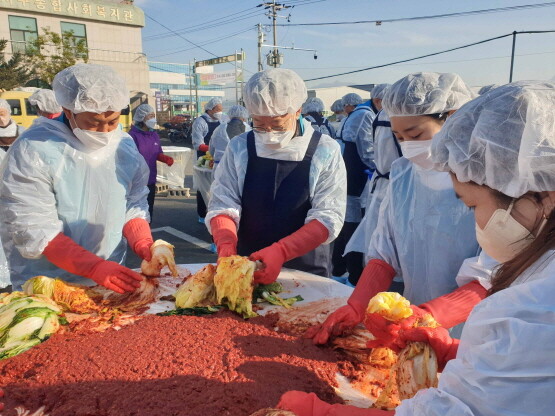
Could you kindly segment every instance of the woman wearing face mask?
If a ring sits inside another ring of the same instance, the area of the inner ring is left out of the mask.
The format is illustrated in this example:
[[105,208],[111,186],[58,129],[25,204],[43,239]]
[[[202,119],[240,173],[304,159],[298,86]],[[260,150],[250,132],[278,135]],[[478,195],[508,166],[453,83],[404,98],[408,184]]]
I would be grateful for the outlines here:
[[[390,117],[392,131],[400,142],[404,157],[397,160],[391,165],[390,182],[380,208],[380,215],[367,251],[368,262],[347,304],[328,317],[324,324],[310,329],[306,334],[318,344],[327,342],[331,334],[335,335],[362,322],[369,300],[376,294],[389,288],[395,275],[404,281],[404,295],[414,306],[415,313],[431,313],[443,326],[450,328],[465,321],[472,307],[484,297],[486,290],[475,280],[457,290],[456,275],[464,260],[476,256],[478,249],[474,231],[474,214],[456,196],[448,173],[432,171],[431,149],[432,137],[440,131],[448,116],[474,96],[457,74],[417,73],[406,76],[391,86],[382,101],[383,108]],[[384,323],[377,315],[374,331],[377,337]]]
[[555,407],[555,366],[553,360],[555,353],[555,169],[553,161],[555,157],[555,83],[526,81],[501,86],[467,104],[454,115],[434,139],[432,154],[437,167],[450,172],[456,192],[464,203],[475,210],[477,239],[490,256],[503,263],[493,277],[487,298],[474,308],[466,324],[460,341],[452,339],[444,328],[417,328],[401,331],[396,346],[401,348],[409,341],[429,342],[435,350],[441,367],[448,361],[439,380],[439,387],[422,390],[413,398],[405,401],[393,412],[326,404],[314,396],[299,392],[288,392],[282,399],[280,407],[294,411],[298,416],[457,416],[501,416],[518,415],[541,416],[552,414]]
[[214,159],[214,163],[213,174],[215,171],[231,139],[251,129],[247,122],[249,116],[246,108],[240,105],[235,105],[230,108],[227,114],[231,121],[221,123],[216,129],[210,141],[209,150]]
[[132,137],[139,152],[144,158],[149,168],[150,172],[148,183],[149,194],[147,198],[150,216],[150,221],[152,221],[156,187],[156,181],[157,169],[156,160],[171,166],[174,162],[173,158],[164,154],[160,144],[160,138],[155,130],[156,122],[156,118],[154,108],[148,104],[141,104],[136,109],[133,118],[134,124],[128,133]]
[[54,77],[53,86],[57,101],[63,108],[67,124],[41,117],[13,146],[2,165],[0,189],[0,229],[10,269],[13,290],[18,290],[28,278],[38,275],[60,277],[67,281],[86,284],[98,283],[117,292],[132,291],[141,284],[142,276],[123,266],[128,244],[141,258],[149,260],[152,241],[148,220],[147,188],[148,168],[129,135],[117,129],[121,109],[128,105],[129,95],[123,79],[110,67],[90,64],[79,64],[62,70]]
[[343,223],[346,201],[345,170],[338,144],[330,137],[315,131],[309,122],[300,117],[300,109],[307,96],[306,86],[300,77],[292,71],[284,69],[270,69],[254,74],[246,84],[244,97],[246,106],[253,120],[253,131],[244,133],[231,141],[219,164],[211,190],[212,195],[206,223],[214,238],[220,258],[238,253],[263,262],[263,269],[255,273],[255,282],[268,283],[276,280],[282,266],[330,277],[331,265],[330,243],[338,235]]
[[11,107],[7,101],[3,99],[0,99],[0,148],[6,152],[13,143],[26,129],[22,126],[18,125],[11,117]]

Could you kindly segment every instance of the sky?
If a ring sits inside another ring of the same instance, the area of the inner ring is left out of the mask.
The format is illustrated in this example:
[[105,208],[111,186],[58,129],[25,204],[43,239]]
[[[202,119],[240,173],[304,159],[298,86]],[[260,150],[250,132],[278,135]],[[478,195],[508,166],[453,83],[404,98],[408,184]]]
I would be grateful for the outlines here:
[[[374,23],[325,26],[279,26],[278,31],[278,45],[317,50],[318,60],[313,59],[313,52],[282,50],[284,57],[283,68],[295,70],[304,80],[387,63],[443,50],[517,31],[555,30],[555,3],[538,0],[466,0],[462,1],[426,0],[285,0],[281,3],[298,5],[279,14],[290,15],[290,24],[298,23],[378,20],[443,14],[531,4],[554,3],[549,7],[448,18],[384,23],[378,26]],[[270,25],[271,21],[264,14],[259,1],[247,0],[135,0],[135,4],[143,9],[146,14],[174,31],[179,31],[185,39],[176,36],[160,25],[147,17],[143,34],[143,48],[149,61],[183,63],[231,54],[242,48],[246,53],[246,78],[257,71],[257,37],[256,24]],[[480,45],[407,63],[321,80],[307,82],[308,88],[387,82],[391,83],[412,72],[429,71],[458,73],[470,86],[508,83],[512,36]],[[555,33],[518,35],[516,39],[516,53],[513,80],[535,79],[555,81]],[[223,64],[215,67],[215,72],[232,71],[233,65]],[[266,43],[272,44],[271,27],[266,26]],[[203,46],[207,51],[194,47],[188,40],[200,45],[213,41]],[[288,24],[287,19],[279,19],[280,24]],[[267,54],[270,48],[263,48],[263,54]],[[313,1],[305,6],[298,3]]]

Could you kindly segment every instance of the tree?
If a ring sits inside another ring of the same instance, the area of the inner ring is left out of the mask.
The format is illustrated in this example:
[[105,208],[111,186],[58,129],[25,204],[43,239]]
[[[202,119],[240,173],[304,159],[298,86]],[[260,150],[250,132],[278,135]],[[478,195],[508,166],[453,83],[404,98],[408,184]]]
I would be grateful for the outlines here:
[[44,33],[40,35],[34,40],[29,43],[26,54],[27,60],[35,76],[44,83],[51,85],[54,77],[58,72],[70,66],[74,65],[79,61],[88,62],[88,48],[84,39],[77,40],[72,31],[67,31],[60,34],[52,31],[48,28],[42,28]]
[[23,86],[30,80],[31,76],[30,72],[25,66],[24,58],[20,53],[13,54],[11,58],[6,62],[4,50],[9,42],[5,39],[0,39],[0,89],[10,90],[17,87]]

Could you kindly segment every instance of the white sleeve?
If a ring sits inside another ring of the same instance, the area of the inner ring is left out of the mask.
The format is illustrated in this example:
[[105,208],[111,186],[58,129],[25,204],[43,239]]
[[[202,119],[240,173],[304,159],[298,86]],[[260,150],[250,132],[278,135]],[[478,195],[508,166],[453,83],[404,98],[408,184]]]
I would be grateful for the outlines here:
[[328,229],[329,235],[325,244],[332,242],[337,237],[343,226],[346,208],[346,171],[339,145],[332,139],[326,136],[327,138],[325,146],[319,147],[313,158],[311,165],[311,179],[315,181],[314,186],[314,193],[312,197],[312,208],[307,212],[306,224],[312,220],[318,220]]
[[456,278],[456,281],[459,287],[476,280],[488,291],[491,287],[491,281],[492,275],[499,264],[498,262],[490,257],[483,251],[482,251],[479,256],[467,259],[463,263],[460,268]]
[[229,143],[229,138],[226,129],[228,124],[224,123],[218,126],[214,131],[209,145],[209,150],[213,157],[215,161],[221,161],[224,153]]
[[150,221],[149,207],[148,206],[147,198],[149,191],[147,185],[150,171],[143,157],[142,156],[137,158],[137,168],[131,184],[131,188],[128,194],[126,204],[126,216],[125,221],[126,223],[132,219],[139,218],[145,219],[146,221]]
[[14,245],[23,257],[33,259],[39,258],[50,241],[58,234],[63,231],[63,223],[58,217],[56,200],[52,185],[52,179],[47,165],[37,151],[30,146],[27,141],[19,139],[15,141],[2,164],[4,169],[0,186],[0,212],[2,224]]
[[204,143],[204,138],[209,131],[208,126],[206,122],[203,117],[199,116],[194,121],[192,127],[192,142],[194,150],[198,151],[199,146]]
[[244,179],[240,181],[238,170],[244,163],[244,170],[249,159],[242,161],[240,155],[236,154],[238,149],[233,146],[238,139],[234,139],[229,145],[227,150],[220,161],[219,165],[215,172],[214,179],[210,189],[211,197],[208,207],[208,211],[205,220],[205,225],[211,234],[210,220],[219,215],[226,215],[232,218],[238,227],[241,214],[241,202]]
[[367,260],[372,259],[379,259],[384,261],[393,267],[397,276],[402,277],[400,264],[395,241],[393,223],[395,222],[392,201],[391,183],[387,188],[386,194],[380,206],[378,221],[375,230],[372,230],[372,235],[367,253]]

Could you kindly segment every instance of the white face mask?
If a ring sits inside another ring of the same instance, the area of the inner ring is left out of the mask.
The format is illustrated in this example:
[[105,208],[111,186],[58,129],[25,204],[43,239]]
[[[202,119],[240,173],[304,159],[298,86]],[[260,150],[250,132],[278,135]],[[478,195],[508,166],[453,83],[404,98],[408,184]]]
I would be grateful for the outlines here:
[[[96,150],[106,146],[113,138],[121,134],[117,128],[109,132],[98,132],[86,130],[76,127],[72,131],[75,136],[82,142],[84,146],[91,150]],[[74,115],[72,115],[72,120],[74,125],[78,125],[75,121]]]
[[[536,237],[514,218],[510,214],[515,201],[513,200],[507,210],[503,209],[497,209],[493,214],[483,230],[476,223],[476,233],[477,241],[485,252],[491,257],[501,263],[507,262],[512,259],[530,245]],[[544,220],[538,232],[545,226],[547,220]]]
[[413,140],[411,141],[401,141],[400,146],[404,157],[412,161],[413,163],[426,170],[432,170],[434,165],[434,164],[431,158],[431,148],[432,140]]
[[223,115],[223,112],[217,112],[212,114],[212,118],[219,120],[221,120]]
[[157,123],[156,119],[154,118],[152,118],[144,122],[144,123],[148,128],[153,129],[154,129]]
[[280,149],[286,146],[292,139],[294,137],[295,131],[287,130],[283,132],[275,132],[273,131],[261,133],[259,132],[255,132],[256,139],[265,145],[272,149]]

